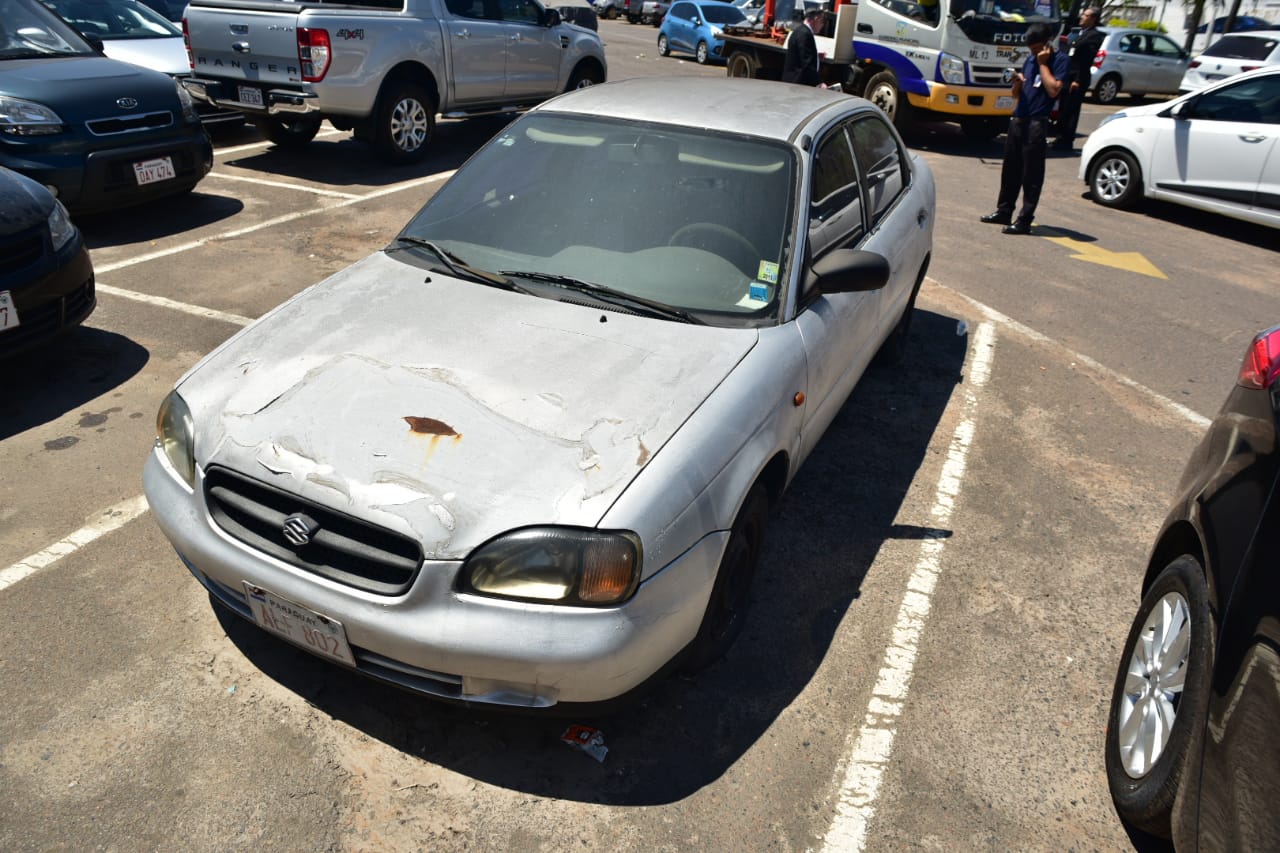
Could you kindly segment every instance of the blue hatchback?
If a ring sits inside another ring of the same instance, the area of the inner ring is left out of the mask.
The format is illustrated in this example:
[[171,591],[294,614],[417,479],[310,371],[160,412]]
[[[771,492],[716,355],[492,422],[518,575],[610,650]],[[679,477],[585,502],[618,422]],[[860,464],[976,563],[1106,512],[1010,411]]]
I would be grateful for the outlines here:
[[723,36],[727,29],[741,27],[749,30],[752,25],[740,8],[730,3],[713,0],[677,0],[671,6],[663,20],[658,37],[658,53],[665,57],[675,50],[693,54],[699,64],[706,64],[709,60],[722,58],[724,45]]

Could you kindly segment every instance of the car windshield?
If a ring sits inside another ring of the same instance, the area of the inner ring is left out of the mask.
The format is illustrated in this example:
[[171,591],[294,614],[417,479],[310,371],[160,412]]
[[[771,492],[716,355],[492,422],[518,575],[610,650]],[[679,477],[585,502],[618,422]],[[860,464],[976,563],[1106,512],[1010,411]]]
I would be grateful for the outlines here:
[[1049,0],[951,0],[951,15],[956,18],[962,18],[966,16],[1016,22],[1057,20],[1054,4]]
[[1227,35],[1205,50],[1202,55],[1206,56],[1248,60],[1266,60],[1277,46],[1277,40],[1273,38],[1264,38],[1247,36]]
[[484,147],[431,199],[402,232],[401,242],[437,261],[438,257],[419,243],[426,240],[472,268],[502,273],[536,295],[581,300],[580,289],[570,292],[548,280],[552,277],[597,284],[619,293],[683,311],[702,322],[733,327],[774,323],[786,267],[797,165],[791,148],[781,143],[687,128],[535,112],[516,122]]
[[54,55],[92,55],[96,52],[69,26],[35,0],[0,0],[0,59],[21,59]]
[[181,38],[181,30],[158,13],[134,0],[44,0],[42,1],[83,34],[97,37],[105,41],[159,38]]
[[706,22],[713,24],[732,25],[746,22],[746,17],[742,10],[734,6],[715,6],[707,5],[701,7]]

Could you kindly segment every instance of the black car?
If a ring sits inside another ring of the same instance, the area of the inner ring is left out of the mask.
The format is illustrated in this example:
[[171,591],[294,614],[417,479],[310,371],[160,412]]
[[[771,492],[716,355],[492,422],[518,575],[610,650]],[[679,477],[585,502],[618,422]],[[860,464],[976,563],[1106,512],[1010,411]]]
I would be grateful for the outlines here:
[[84,321],[95,308],[94,272],[81,234],[71,221],[64,206],[43,186],[15,172],[0,167],[0,357],[8,356],[42,343]]
[[0,165],[18,171],[55,190],[60,200],[74,213],[112,209],[190,190],[212,167],[212,147],[186,90],[166,74],[106,58],[63,20],[35,0],[0,0]]
[[1119,814],[1131,827],[1172,839],[1181,850],[1280,850],[1280,810],[1275,807],[1280,784],[1280,513],[1276,491],[1280,462],[1280,328],[1258,334],[1246,354],[1236,385],[1184,471],[1175,506],[1165,521],[1148,562],[1141,604],[1124,648],[1112,697],[1104,759],[1112,796]]

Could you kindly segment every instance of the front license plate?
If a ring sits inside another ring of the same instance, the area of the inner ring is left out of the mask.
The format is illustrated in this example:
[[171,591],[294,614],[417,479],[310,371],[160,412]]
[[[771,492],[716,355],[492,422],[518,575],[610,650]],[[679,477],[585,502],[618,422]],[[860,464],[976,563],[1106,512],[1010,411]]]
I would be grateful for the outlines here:
[[261,107],[264,105],[262,91],[256,88],[248,86],[238,86],[238,101],[244,105]]
[[9,291],[0,291],[0,331],[4,331],[19,326],[19,319],[16,307]]
[[257,625],[268,631],[284,638],[320,656],[355,667],[355,661],[341,624],[335,620],[284,599],[244,581],[245,596]]
[[176,175],[171,158],[166,156],[149,160],[134,163],[133,167],[138,185],[144,185],[166,180],[174,179]]
[[1013,109],[1014,105],[1014,99],[1010,96],[998,96],[996,102],[996,109]]

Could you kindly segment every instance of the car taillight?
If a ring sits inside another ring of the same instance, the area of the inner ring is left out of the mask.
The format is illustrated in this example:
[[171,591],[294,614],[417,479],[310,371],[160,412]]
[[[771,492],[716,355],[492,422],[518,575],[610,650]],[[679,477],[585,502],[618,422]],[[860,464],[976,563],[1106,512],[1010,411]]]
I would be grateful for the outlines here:
[[182,20],[182,30],[184,45],[188,58],[190,69],[195,70],[194,57],[191,48],[187,18],[184,16]]
[[1257,335],[1247,350],[1239,373],[1238,384],[1246,388],[1257,389],[1269,389],[1280,374],[1280,326],[1276,326]]
[[1198,68],[1202,63],[1198,60],[1194,60],[1189,63],[1189,68]]
[[1249,66],[1245,65],[1247,66],[1242,66],[1242,72],[1247,72],[1255,70],[1262,66]]
[[330,38],[327,30],[301,27],[297,29],[297,44],[302,80],[306,82],[317,82],[323,79],[328,69],[331,57]]
[[1101,49],[1097,51],[1092,65],[1096,68],[1101,68],[1102,64],[1106,57],[1106,51]]

